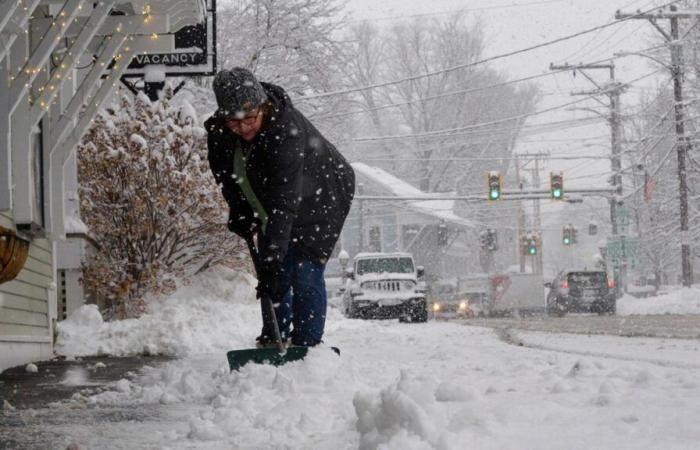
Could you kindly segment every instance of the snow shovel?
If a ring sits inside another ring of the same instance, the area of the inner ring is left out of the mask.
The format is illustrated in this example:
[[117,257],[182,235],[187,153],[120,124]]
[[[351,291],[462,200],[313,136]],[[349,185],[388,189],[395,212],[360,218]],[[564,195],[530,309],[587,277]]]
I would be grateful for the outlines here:
[[[273,301],[268,295],[263,295],[262,302],[268,309],[271,320],[270,324],[273,330],[276,344],[276,348],[256,348],[228,351],[227,357],[231,371],[237,370],[249,363],[266,364],[271,364],[275,366],[283,365],[288,362],[300,360],[304,358],[308,351],[308,347],[298,346],[287,348],[282,341]],[[248,245],[255,269],[258,274],[260,273],[260,266],[259,257],[254,240],[252,235],[244,237]]]

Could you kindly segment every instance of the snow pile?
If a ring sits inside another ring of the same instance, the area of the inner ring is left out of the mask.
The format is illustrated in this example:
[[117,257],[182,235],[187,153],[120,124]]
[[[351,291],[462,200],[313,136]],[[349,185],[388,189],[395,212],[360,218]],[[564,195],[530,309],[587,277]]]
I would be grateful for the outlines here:
[[466,442],[468,435],[460,436],[461,433],[469,434],[470,425],[483,421],[472,414],[478,407],[468,404],[480,398],[479,394],[455,382],[439,382],[431,377],[413,374],[403,369],[397,382],[382,390],[378,397],[373,392],[356,395],[353,402],[358,419],[357,428],[361,435],[360,442],[360,449],[391,448],[401,449],[406,448],[457,448],[457,442]]
[[[73,424],[68,437],[86,448],[131,448],[185,448],[396,449],[526,448],[549,449],[576,448],[647,448],[652,441],[657,448],[695,448],[698,440],[696,419],[700,414],[700,351],[695,340],[676,340],[521,333],[526,346],[511,346],[490,329],[451,323],[402,324],[395,321],[345,320],[336,309],[329,310],[325,341],[342,349],[340,358],[325,346],[311,349],[306,359],[281,366],[247,365],[237,372],[229,372],[225,351],[250,347],[259,325],[259,307],[253,297],[252,283],[227,271],[210,273],[165,300],[151,305],[150,313],[138,320],[107,324],[88,306],[60,329],[63,348],[118,352],[138,351],[150,343],[156,350],[187,355],[113,384],[113,389],[80,401],[96,408],[112,409],[116,405],[148,413],[141,422],[119,423],[95,433],[93,424]],[[86,384],[86,373],[75,372],[63,383]]]
[[617,301],[617,315],[642,315],[665,314],[700,314],[700,288],[695,287],[693,288],[678,289],[668,292],[667,294],[644,298],[636,298],[627,294]]
[[182,287],[170,297],[148,303],[148,312],[138,319],[109,322],[103,321],[96,305],[84,305],[66,320],[58,324],[57,352],[69,356],[81,356],[106,354],[118,356],[141,354],[187,355],[193,353],[220,351],[239,345],[250,344],[254,336],[251,327],[258,328],[260,321],[259,308],[255,299],[255,280],[247,275],[235,273],[228,269],[218,268],[200,276],[189,285]]
[[147,369],[140,378],[132,382],[121,380],[113,390],[91,397],[88,401],[95,405],[128,404],[196,405],[183,419],[188,426],[170,438],[167,447],[183,445],[198,448],[209,444],[219,444],[208,448],[319,448],[309,445],[313,436],[332,436],[342,442],[356,441],[356,434],[352,426],[355,417],[352,407],[356,375],[352,368],[327,347],[311,348],[305,360],[289,363],[282,368],[265,365],[247,365],[238,372],[229,372],[223,353],[175,361],[158,368]]

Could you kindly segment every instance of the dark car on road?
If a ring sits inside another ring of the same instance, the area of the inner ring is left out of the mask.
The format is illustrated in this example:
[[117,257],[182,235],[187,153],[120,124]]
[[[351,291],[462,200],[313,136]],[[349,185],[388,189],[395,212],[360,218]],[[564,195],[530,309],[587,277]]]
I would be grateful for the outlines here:
[[568,313],[579,313],[584,312],[602,314],[615,314],[616,310],[614,287],[609,280],[605,271],[585,270],[568,270],[560,273],[553,282],[545,284],[550,290],[547,296],[547,311],[549,315],[562,316]]

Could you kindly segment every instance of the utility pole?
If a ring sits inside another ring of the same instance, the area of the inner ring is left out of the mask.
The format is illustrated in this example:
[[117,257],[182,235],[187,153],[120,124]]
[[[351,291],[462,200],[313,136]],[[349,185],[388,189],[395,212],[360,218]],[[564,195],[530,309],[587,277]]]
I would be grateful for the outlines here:
[[[539,234],[540,248],[535,259],[536,264],[535,273],[543,273],[543,246],[541,218],[540,200],[536,199],[534,202],[534,221],[535,229]],[[540,158],[539,156],[534,159],[535,165],[533,176],[533,184],[538,188],[540,188]]]
[[[692,264],[690,257],[690,247],[688,225],[688,192],[686,166],[686,158],[692,144],[685,134],[684,123],[684,112],[682,88],[683,65],[682,58],[682,48],[679,39],[679,32],[678,19],[696,18],[700,12],[696,11],[679,11],[675,5],[671,5],[668,11],[662,11],[646,14],[627,14],[617,11],[615,15],[616,19],[632,18],[648,20],[662,35],[671,47],[671,70],[674,86],[675,115],[677,140],[677,153],[679,185],[680,211],[682,281],[683,287],[690,287],[693,281]],[[670,34],[658,25],[657,19],[670,19]]]
[[[541,219],[540,199],[538,198],[533,200],[533,211],[534,215],[533,222],[533,230],[540,236],[539,243],[539,250],[535,256],[532,265],[533,273],[543,273],[543,245]],[[518,157],[522,157],[530,159],[530,161],[534,161],[535,167],[527,170],[531,171],[531,178],[534,189],[540,189],[540,161],[549,157],[549,152],[538,152],[536,153],[529,153],[519,154]],[[528,162],[523,165],[529,164],[529,160]]]
[[[364,252],[364,202],[361,197],[358,201],[359,212],[358,219],[358,228],[359,232],[358,237],[358,253]],[[357,192],[359,196],[362,196],[364,192],[364,183],[358,183],[357,188]]]
[[[517,232],[515,242],[516,254],[518,258],[520,270],[520,274],[525,272],[525,257],[522,250],[521,236],[524,231],[524,213],[521,200],[518,201],[517,222]],[[523,187],[520,175],[520,162],[519,157],[517,154],[514,159],[516,182],[518,189],[522,191]]]
[[[575,65],[558,65],[550,64],[550,70],[563,70],[567,69],[581,73],[597,88],[595,91],[579,92],[572,93],[572,95],[583,95],[592,96],[605,94],[609,97],[609,105],[593,97],[611,110],[608,118],[611,128],[611,166],[613,174],[612,182],[615,192],[610,201],[610,212],[613,240],[624,242],[624,237],[620,236],[620,231],[618,227],[618,206],[621,206],[622,185],[621,162],[621,131],[620,108],[620,97],[624,87],[616,81],[614,64],[582,64]],[[622,264],[613,264],[613,273],[615,284],[615,294],[619,299],[626,273],[626,264],[623,260]],[[602,86],[586,73],[585,70],[602,70],[609,71],[610,84]]]

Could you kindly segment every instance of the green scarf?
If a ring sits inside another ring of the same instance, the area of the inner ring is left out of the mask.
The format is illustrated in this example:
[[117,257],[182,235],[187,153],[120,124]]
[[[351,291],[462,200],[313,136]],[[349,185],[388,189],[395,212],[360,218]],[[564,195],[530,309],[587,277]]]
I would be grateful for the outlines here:
[[234,173],[236,177],[236,181],[248,202],[261,221],[263,234],[265,234],[268,221],[268,215],[253,190],[247,177],[246,168],[246,163],[247,155],[244,155],[240,143],[237,143],[234,150]]

